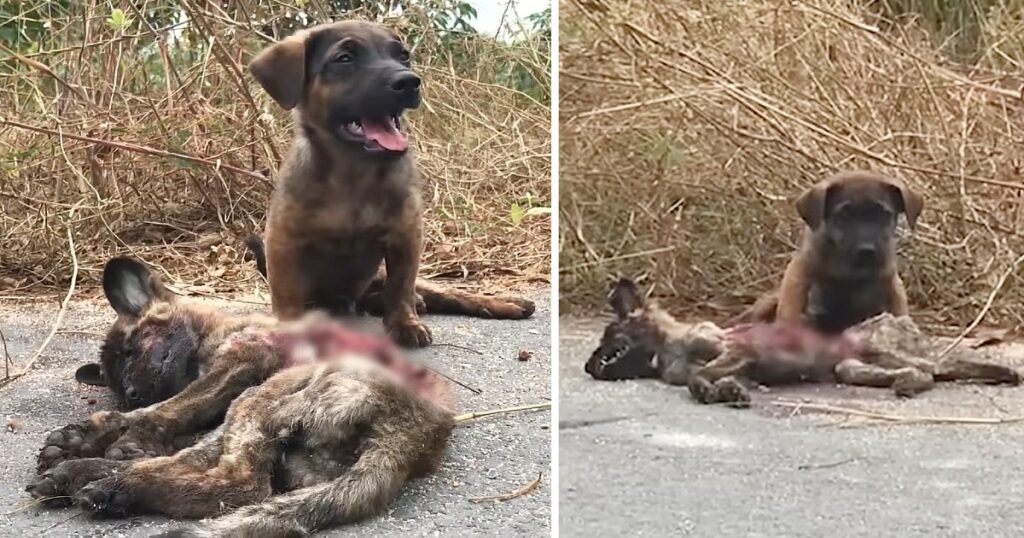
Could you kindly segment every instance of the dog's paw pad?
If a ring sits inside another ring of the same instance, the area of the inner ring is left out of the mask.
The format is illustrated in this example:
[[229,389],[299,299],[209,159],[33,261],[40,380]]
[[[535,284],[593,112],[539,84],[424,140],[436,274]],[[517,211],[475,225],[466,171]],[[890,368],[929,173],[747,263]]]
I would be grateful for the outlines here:
[[729,376],[718,380],[715,384],[715,388],[718,400],[727,404],[731,407],[740,408],[745,408],[750,407],[751,397],[747,388],[734,377]]
[[77,424],[72,424],[50,433],[47,437],[44,445],[37,458],[37,472],[41,473],[69,459],[98,456],[94,443],[90,441],[85,425]]

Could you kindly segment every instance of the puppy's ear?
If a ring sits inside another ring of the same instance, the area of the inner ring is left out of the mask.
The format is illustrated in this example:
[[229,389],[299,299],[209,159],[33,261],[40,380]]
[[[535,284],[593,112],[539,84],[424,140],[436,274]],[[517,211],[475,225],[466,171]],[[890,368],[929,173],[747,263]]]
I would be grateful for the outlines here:
[[609,300],[609,302],[613,310],[620,319],[627,317],[629,313],[643,306],[643,301],[636,285],[632,280],[625,278],[621,278],[613,287]]
[[287,111],[293,108],[300,102],[305,87],[307,60],[306,56],[307,42],[311,32],[303,29],[280,42],[265,48],[249,63],[248,68],[259,83],[278,104]]
[[100,365],[96,363],[90,363],[80,367],[75,373],[75,377],[78,382],[89,385],[105,387],[107,384]]
[[173,302],[173,295],[163,285],[158,277],[150,272],[147,266],[136,260],[124,257],[117,257],[108,261],[104,269],[103,282],[103,287],[105,295],[113,309],[120,315],[132,317],[137,317],[156,300]]
[[822,181],[802,193],[797,199],[795,205],[799,215],[806,224],[813,230],[818,228],[824,220],[825,216],[828,191],[832,186],[832,182],[828,181]]
[[916,222],[922,211],[924,206],[924,201],[922,196],[909,188],[907,185],[900,180],[890,178],[886,178],[886,182],[894,188],[901,203],[901,208],[907,218],[907,223],[911,230],[915,229]]

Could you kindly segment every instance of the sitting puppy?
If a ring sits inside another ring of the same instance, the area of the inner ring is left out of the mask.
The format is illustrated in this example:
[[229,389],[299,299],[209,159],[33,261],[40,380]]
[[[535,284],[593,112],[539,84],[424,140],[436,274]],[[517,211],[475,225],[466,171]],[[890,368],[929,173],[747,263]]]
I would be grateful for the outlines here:
[[440,290],[417,279],[422,246],[422,205],[418,174],[410,150],[402,113],[419,106],[421,80],[411,69],[410,53],[399,37],[381,25],[358,21],[342,21],[302,30],[261,52],[248,66],[256,80],[283,109],[292,110],[296,128],[292,147],[279,171],[267,218],[265,264],[261,260],[263,248],[257,240],[248,242],[269,280],[273,312],[283,320],[295,319],[313,308],[345,313],[360,309],[382,315],[387,333],[400,345],[418,347],[432,342],[431,331],[419,320],[417,295],[427,312],[465,314],[488,318],[523,319],[535,312],[533,302],[517,298],[490,298]]
[[750,308],[726,324],[778,321],[789,324],[805,323],[819,331],[837,333],[884,312],[905,317],[909,312],[906,291],[897,270],[895,244],[898,215],[905,215],[909,227],[913,229],[923,208],[923,199],[900,181],[871,172],[855,171],[837,174],[819,183],[802,194],[796,201],[796,209],[807,226],[802,245],[787,267],[778,290],[761,298]]
[[828,382],[877,387],[891,387],[898,396],[911,396],[931,388],[936,381],[972,380],[993,383],[1020,384],[1020,375],[1011,368],[983,361],[975,350],[961,349],[937,362],[927,359],[939,353],[938,344],[921,333],[909,318],[885,314],[872,318],[836,335],[825,334],[800,325],[770,324],[744,324],[723,330],[708,322],[693,324],[681,323],[653,303],[644,301],[633,283],[623,278],[616,285],[610,299],[618,317],[606,329],[599,346],[588,361],[585,370],[596,379],[620,379],[653,376],[673,385],[687,385],[694,399],[702,403],[726,403],[739,406],[748,405],[750,398],[744,381],[773,386],[801,383]]
[[[137,405],[175,393],[165,400],[130,412],[103,411],[49,434],[37,459],[39,476],[27,489],[50,506],[73,502],[89,512],[116,516],[153,511],[174,517],[203,518],[226,514],[195,531],[202,536],[295,536],[380,513],[395,498],[405,481],[437,468],[454,425],[450,390],[444,379],[403,357],[386,338],[355,332],[322,315],[312,314],[284,323],[266,316],[234,316],[175,299],[143,264],[123,257],[109,261],[104,272],[104,290],[118,315],[103,346],[105,376],[117,393]],[[177,440],[217,427],[193,446],[174,454]]]

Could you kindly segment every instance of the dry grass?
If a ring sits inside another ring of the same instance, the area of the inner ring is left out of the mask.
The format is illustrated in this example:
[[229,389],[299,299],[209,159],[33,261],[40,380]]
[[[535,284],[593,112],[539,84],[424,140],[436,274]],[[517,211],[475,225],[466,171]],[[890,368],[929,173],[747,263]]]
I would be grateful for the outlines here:
[[[179,287],[199,293],[254,289],[259,279],[252,264],[244,262],[242,239],[254,230],[261,233],[273,174],[288,146],[292,122],[247,74],[245,64],[268,40],[243,20],[235,20],[216,3],[181,2],[188,22],[154,29],[129,10],[136,24],[118,29],[108,23],[110,4],[72,3],[73,11],[54,18],[42,8],[18,14],[26,20],[50,20],[51,30],[36,51],[16,52],[0,41],[0,296],[9,297],[66,288],[72,274],[67,230],[74,236],[83,284],[92,288],[107,257],[130,253],[156,265]],[[549,279],[550,223],[547,215],[533,213],[514,224],[511,207],[550,206],[550,114],[548,104],[548,55],[535,44],[506,45],[478,36],[443,47],[411,10],[406,18],[385,23],[424,36],[412,55],[425,84],[425,103],[408,120],[422,176],[427,207],[423,274],[516,281]],[[540,78],[541,96],[533,97],[496,83],[496,74],[512,61]],[[168,36],[187,25],[201,31],[187,53],[175,49]],[[271,2],[281,14],[290,8]]]
[[968,324],[992,298],[985,322],[1019,326],[1024,318],[1024,287],[1015,263],[1024,251],[1024,188],[1021,147],[1024,142],[1024,109],[1020,11],[993,9],[982,31],[985,45],[971,65],[953,62],[911,16],[884,21],[852,0],[771,1],[767,0],[618,3],[599,0],[568,0],[562,3],[560,114],[560,280],[562,307],[567,311],[601,309],[609,277],[645,275],[673,309],[720,319],[775,285],[802,228],[790,203],[801,190],[838,169],[869,168],[902,178],[926,196],[926,208],[902,266],[914,310],[924,322]]

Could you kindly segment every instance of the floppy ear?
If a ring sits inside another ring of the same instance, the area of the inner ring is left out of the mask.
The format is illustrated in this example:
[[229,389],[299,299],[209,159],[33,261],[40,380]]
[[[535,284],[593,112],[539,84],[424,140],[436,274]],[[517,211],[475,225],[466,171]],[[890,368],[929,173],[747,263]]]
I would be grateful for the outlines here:
[[826,202],[828,191],[832,186],[832,182],[826,180],[818,183],[801,194],[798,198],[795,203],[796,208],[803,221],[813,230],[818,228],[821,224],[825,217]]
[[155,300],[172,301],[173,296],[163,285],[157,276],[152,274],[146,265],[134,259],[123,257],[117,257],[108,261],[104,269],[103,282],[104,293],[113,309],[120,315],[137,317]]
[[631,312],[643,306],[643,302],[639,292],[634,282],[626,278],[622,278],[614,285],[610,296],[609,303],[619,318],[625,318]]
[[75,372],[75,377],[78,382],[88,385],[106,387],[107,383],[102,371],[100,364],[96,363],[89,363],[82,366]]
[[894,188],[898,193],[901,200],[902,209],[907,218],[907,222],[911,230],[915,229],[916,222],[924,206],[924,201],[922,196],[909,188],[905,183],[900,180],[890,178],[886,178],[886,182]]
[[306,55],[307,41],[310,31],[300,31],[281,41],[264,49],[249,63],[248,68],[259,83],[278,104],[287,111],[294,108],[301,99],[305,85],[306,76]]

